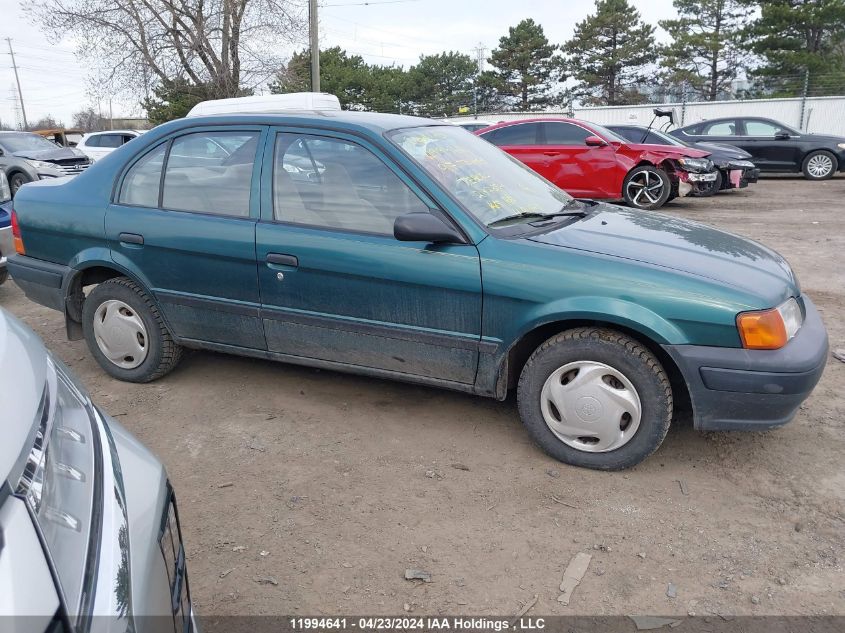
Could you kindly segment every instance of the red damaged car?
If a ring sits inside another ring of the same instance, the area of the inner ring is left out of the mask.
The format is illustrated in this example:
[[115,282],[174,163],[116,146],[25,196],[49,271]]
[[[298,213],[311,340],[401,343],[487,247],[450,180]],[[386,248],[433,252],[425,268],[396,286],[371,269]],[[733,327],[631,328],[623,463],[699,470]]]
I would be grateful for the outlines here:
[[629,206],[642,209],[658,209],[674,197],[708,192],[717,177],[717,172],[707,152],[685,147],[631,143],[599,125],[578,120],[562,118],[545,118],[504,122],[474,132],[499,147],[575,197],[597,199],[624,199]]

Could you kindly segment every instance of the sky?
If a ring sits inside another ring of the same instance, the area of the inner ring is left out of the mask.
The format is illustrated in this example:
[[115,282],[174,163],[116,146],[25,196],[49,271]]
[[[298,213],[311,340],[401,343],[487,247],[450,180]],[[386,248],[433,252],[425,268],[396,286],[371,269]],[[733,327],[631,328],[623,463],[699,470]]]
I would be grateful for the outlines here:
[[[562,43],[572,35],[575,24],[594,11],[593,0],[431,0],[320,0],[320,47],[325,48],[337,45],[352,53],[360,54],[369,63],[410,66],[422,55],[452,50],[475,56],[474,48],[484,47],[488,56],[508,28],[529,17],[541,24],[551,43]],[[10,38],[18,68],[28,121],[32,122],[48,114],[70,126],[73,113],[87,106],[98,108],[108,117],[110,103],[106,97],[98,102],[93,96],[85,66],[74,55],[75,46],[68,37],[58,42],[41,31],[21,8],[19,0],[0,0],[0,122],[16,126],[15,81],[6,37]],[[656,26],[658,20],[676,16],[671,0],[630,0],[646,21]],[[111,107],[115,117],[143,115],[137,102],[112,100]],[[665,40],[665,34],[658,29],[657,40]],[[308,0],[292,0],[305,5]]]

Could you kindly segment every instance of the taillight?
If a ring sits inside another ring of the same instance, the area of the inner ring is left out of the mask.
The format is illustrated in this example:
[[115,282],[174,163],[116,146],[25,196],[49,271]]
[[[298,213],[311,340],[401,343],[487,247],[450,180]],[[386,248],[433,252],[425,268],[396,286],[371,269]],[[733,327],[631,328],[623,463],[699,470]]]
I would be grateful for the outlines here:
[[16,212],[13,209],[11,213],[11,223],[14,247],[17,254],[21,255],[25,255],[25,250],[21,235],[20,229]]

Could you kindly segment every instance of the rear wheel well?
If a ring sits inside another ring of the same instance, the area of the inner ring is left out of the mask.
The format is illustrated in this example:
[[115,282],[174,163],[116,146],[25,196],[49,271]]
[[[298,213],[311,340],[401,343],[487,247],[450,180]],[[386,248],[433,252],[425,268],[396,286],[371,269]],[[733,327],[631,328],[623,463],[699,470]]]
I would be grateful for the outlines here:
[[[123,272],[104,266],[93,266],[83,270],[74,276],[68,288],[66,303],[67,318],[79,325],[82,320],[82,308],[85,297],[84,288],[95,285],[116,277],[125,276]],[[81,337],[81,329],[77,333],[75,328],[73,334]],[[71,324],[68,325],[70,335]]]
[[675,411],[691,411],[691,402],[687,386],[679,367],[660,345],[648,337],[637,331],[617,324],[595,320],[569,320],[567,321],[558,321],[542,325],[528,332],[509,349],[507,357],[507,389],[515,388],[518,383],[522,370],[531,354],[546,340],[566,330],[581,327],[605,327],[626,334],[648,348],[658,359],[668,375],[673,392]]

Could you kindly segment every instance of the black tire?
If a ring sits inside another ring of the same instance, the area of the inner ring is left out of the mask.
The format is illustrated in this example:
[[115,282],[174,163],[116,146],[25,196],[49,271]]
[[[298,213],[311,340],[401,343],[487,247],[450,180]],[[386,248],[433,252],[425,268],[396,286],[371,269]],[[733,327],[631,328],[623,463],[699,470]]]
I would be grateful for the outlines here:
[[[157,307],[146,292],[135,282],[125,277],[117,277],[106,281],[96,286],[86,298],[83,305],[82,324],[84,334],[89,350],[100,365],[108,374],[122,381],[141,383],[153,381],[165,375],[175,368],[182,356],[183,348],[174,341],[161,318]],[[135,368],[127,369],[120,367],[107,358],[100,349],[94,334],[94,319],[98,308],[107,300],[118,300],[128,305],[142,321],[146,330],[147,355],[144,361]]]
[[[626,204],[634,208],[646,210],[651,210],[660,208],[667,202],[672,192],[672,184],[665,171],[651,165],[642,165],[631,170],[627,175],[623,183],[622,192]],[[642,190],[647,184],[649,188],[646,192]],[[657,185],[658,181],[660,185],[658,196]]]
[[699,194],[700,197],[710,197],[718,193],[722,190],[723,180],[722,174],[720,170],[716,170],[716,180],[708,184],[707,188],[702,190]]
[[7,281],[8,277],[8,270],[5,268],[1,269],[0,270],[0,285],[4,284]]
[[20,172],[14,172],[9,178],[9,184],[11,193],[13,197],[20,188],[25,184],[32,181],[25,174]]
[[[620,470],[636,465],[655,452],[666,436],[673,414],[673,394],[667,374],[653,353],[637,341],[617,331],[598,327],[584,327],[565,331],[549,339],[536,349],[523,368],[518,385],[517,400],[522,421],[531,436],[545,452],[559,461],[576,466],[602,470]],[[552,432],[544,419],[541,406],[541,395],[544,384],[554,372],[565,365],[577,361],[591,361],[604,364],[623,374],[635,388],[641,404],[641,417],[639,426],[627,442],[618,448],[605,452],[587,452],[568,445]]]
[[[824,150],[817,150],[809,153],[805,158],[802,164],[802,171],[806,179],[811,180],[826,180],[832,178],[838,170],[839,167],[837,157],[831,152]],[[814,169],[814,163],[820,160],[830,167],[825,173],[821,173]]]

